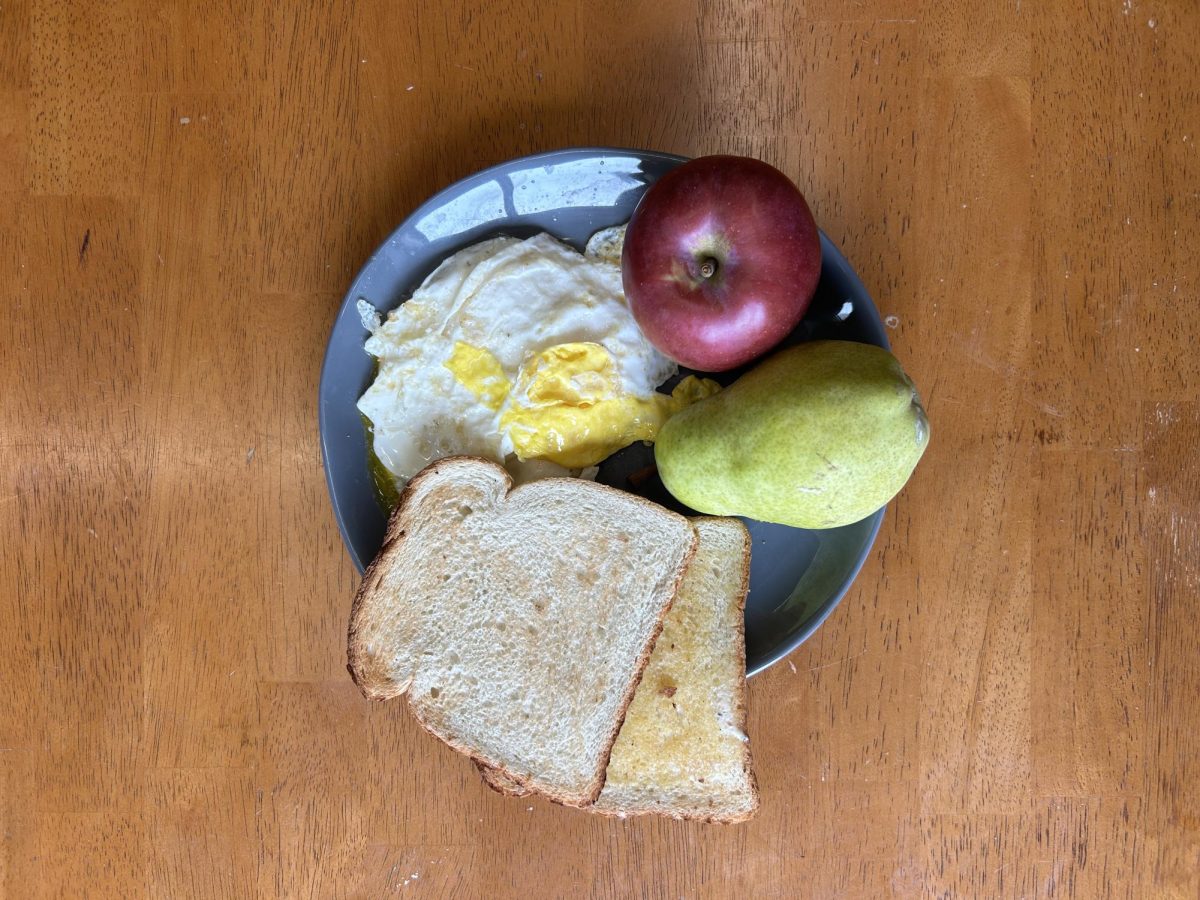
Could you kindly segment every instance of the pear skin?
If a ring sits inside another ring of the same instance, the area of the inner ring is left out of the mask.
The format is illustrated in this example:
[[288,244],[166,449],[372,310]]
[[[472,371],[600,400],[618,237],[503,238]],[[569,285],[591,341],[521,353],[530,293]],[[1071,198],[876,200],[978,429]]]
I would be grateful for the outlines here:
[[915,387],[891,352],[872,345],[838,341],[814,341],[787,348],[769,357],[723,391],[683,410],[665,421],[655,444],[656,461],[664,486],[679,500],[696,511],[717,515],[732,515],[808,529],[831,528],[859,521],[885,505],[904,486],[929,443],[930,427]]

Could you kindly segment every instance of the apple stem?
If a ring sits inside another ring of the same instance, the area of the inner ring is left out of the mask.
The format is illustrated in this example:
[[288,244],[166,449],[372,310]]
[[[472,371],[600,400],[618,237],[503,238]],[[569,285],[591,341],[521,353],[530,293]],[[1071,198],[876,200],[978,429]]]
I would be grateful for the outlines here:
[[716,259],[712,257],[707,257],[702,262],[699,268],[699,272],[702,277],[706,279],[710,279],[716,274],[718,263]]

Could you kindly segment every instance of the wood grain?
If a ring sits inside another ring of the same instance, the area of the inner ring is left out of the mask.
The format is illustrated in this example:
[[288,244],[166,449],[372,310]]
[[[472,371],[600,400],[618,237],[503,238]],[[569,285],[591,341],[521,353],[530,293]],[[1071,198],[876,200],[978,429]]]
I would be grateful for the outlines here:
[[[151,3],[6,0],[0,7],[0,678],[0,895],[8,897],[478,897],[1200,897],[1200,463],[1200,151],[1200,9],[1170,0],[973,4],[950,0],[561,3]],[[470,765],[414,727],[400,704],[367,704],[344,674],[344,632],[355,578],[324,491],[314,405],[322,351],[343,291],[372,248],[428,194],[483,166],[531,151],[591,144],[760,155],[795,177],[887,316],[894,348],[928,400],[935,439],[847,598],[813,639],[750,685],[750,728],[764,804],[754,822],[727,829],[658,821],[615,822],[487,791]]]

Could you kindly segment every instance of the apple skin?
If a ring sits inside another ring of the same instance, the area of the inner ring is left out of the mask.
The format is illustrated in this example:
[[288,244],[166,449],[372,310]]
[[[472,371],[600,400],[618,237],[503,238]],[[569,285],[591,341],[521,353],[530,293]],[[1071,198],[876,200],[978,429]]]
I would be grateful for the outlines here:
[[809,306],[821,273],[820,235],[807,203],[796,185],[777,169],[757,159],[725,155],[698,157],[673,169],[647,189],[628,224],[622,258],[623,285],[632,313],[648,340],[663,353],[688,368],[709,372],[727,371],[750,361],[774,347],[794,329]]

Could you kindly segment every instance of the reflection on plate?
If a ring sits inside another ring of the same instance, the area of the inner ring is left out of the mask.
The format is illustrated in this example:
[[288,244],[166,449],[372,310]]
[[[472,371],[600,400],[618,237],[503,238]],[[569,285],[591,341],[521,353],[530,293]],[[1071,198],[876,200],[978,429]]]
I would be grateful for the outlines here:
[[[360,572],[374,556],[382,543],[386,520],[375,499],[363,426],[355,404],[372,379],[373,360],[362,349],[367,333],[356,305],[362,299],[384,313],[403,301],[444,258],[461,248],[497,233],[523,237],[545,230],[581,249],[595,230],[627,221],[646,187],[685,158],[654,152],[591,148],[557,151],[513,160],[470,176],[439,193],[412,214],[373,255],[352,284],[334,324],[326,354],[319,391],[320,434],[329,493],[346,546]],[[746,520],[753,541],[750,590],[746,607],[747,671],[752,675],[786,656],[820,625],[844,594],[870,551],[883,516],[882,511],[856,524],[823,531],[810,531]],[[842,255],[822,233],[823,269],[809,313],[784,344],[824,338],[858,341],[888,347],[883,326],[867,292]],[[646,470],[653,462],[653,450],[638,443],[603,462],[598,480],[639,494],[687,513]],[[727,385],[745,370],[736,370],[716,377]]]

